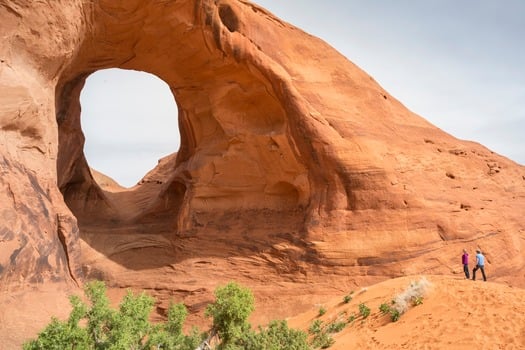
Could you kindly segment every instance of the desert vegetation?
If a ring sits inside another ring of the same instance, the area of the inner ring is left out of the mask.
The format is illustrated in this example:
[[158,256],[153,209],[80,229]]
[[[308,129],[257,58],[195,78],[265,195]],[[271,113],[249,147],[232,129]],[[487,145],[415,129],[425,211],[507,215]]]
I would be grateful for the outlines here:
[[424,277],[418,281],[414,281],[401,293],[397,295],[391,300],[390,304],[386,303],[382,303],[379,307],[379,310],[384,314],[389,314],[392,321],[395,322],[412,306],[422,305],[423,299],[428,290],[430,283]]
[[[372,309],[365,303],[362,302],[350,307],[356,309],[348,309],[341,312],[330,320],[324,320],[319,319],[326,314],[329,318],[330,312],[325,306],[320,308],[316,318],[311,323],[308,329],[310,337],[310,343],[313,348],[319,348],[323,349],[328,348],[335,343],[334,334],[343,330],[344,328],[358,320],[363,324],[372,314]],[[418,281],[411,282],[404,291],[394,296],[390,303],[384,303],[379,306],[379,310],[381,314],[388,314],[393,322],[397,321],[410,307],[419,305],[423,303],[423,299],[428,290],[430,283],[424,278]],[[353,291],[343,297],[342,304],[349,304],[353,299]],[[362,289],[359,294],[365,293],[367,289]]]
[[136,296],[129,290],[116,310],[111,308],[104,283],[97,281],[86,284],[84,291],[87,303],[77,296],[70,296],[72,310],[67,320],[62,321],[55,318],[39,333],[37,338],[26,342],[23,346],[24,350],[76,349],[87,350],[169,350],[202,350],[206,349],[227,350],[255,350],[272,349],[309,350],[313,348],[308,341],[306,332],[289,328],[286,321],[273,321],[266,327],[259,327],[255,331],[247,320],[254,309],[254,298],[250,290],[232,282],[215,290],[216,301],[206,307],[205,315],[212,318],[212,326],[208,332],[202,332],[194,326],[188,334],[183,333],[184,324],[187,314],[186,306],[179,303],[171,303],[167,313],[167,320],[163,323],[151,324],[148,319],[154,304],[154,299],[143,292]]
[[153,325],[149,322],[149,316],[154,304],[154,299],[144,293],[136,295],[129,291],[120,303],[118,310],[111,309],[104,283],[97,281],[86,284],[84,291],[87,303],[77,296],[71,296],[70,301],[72,309],[68,319],[63,322],[54,317],[43,331],[39,333],[37,338],[24,343],[24,350],[65,349],[91,349],[95,350],[110,349],[195,349],[206,336],[194,328],[188,335],[183,334],[182,329],[187,313],[185,305],[172,303],[169,308],[166,322]]
[[[358,319],[364,322],[372,313],[371,308],[364,303],[359,303],[355,311],[348,315],[348,310],[327,321],[319,319],[330,311],[324,305],[319,308],[317,316],[310,325],[307,332],[290,328],[285,320],[277,320],[270,322],[267,326],[254,328],[247,320],[254,309],[254,296],[250,290],[234,282],[218,287],[215,291],[215,301],[206,307],[205,316],[212,319],[211,328],[204,333],[194,326],[185,334],[184,325],[188,311],[182,303],[171,303],[167,311],[167,321],[154,324],[150,323],[149,318],[155,302],[153,298],[144,293],[135,295],[129,290],[116,310],[111,308],[104,283],[95,281],[85,284],[84,292],[86,301],[77,296],[70,296],[71,311],[67,320],[62,321],[55,318],[39,333],[37,338],[26,342],[23,350],[65,349],[98,350],[130,350],[165,350],[169,349],[178,350],[267,350],[308,350],[329,348],[335,341],[333,335]],[[390,315],[391,320],[395,322],[411,307],[421,304],[430,284],[425,278],[410,284],[404,291],[398,294],[388,303],[382,303],[379,307],[380,313]],[[343,297],[343,303],[347,304],[352,300],[351,293]]]

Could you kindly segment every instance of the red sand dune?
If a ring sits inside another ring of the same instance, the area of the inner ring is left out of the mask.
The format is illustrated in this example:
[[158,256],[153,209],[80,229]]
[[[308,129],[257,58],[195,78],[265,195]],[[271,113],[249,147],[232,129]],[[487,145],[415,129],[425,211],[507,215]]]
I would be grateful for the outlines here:
[[[525,290],[497,283],[467,280],[462,278],[431,275],[429,276],[410,276],[389,280],[367,287],[355,289],[354,298],[347,304],[343,303],[343,296],[312,307],[312,311],[289,319],[289,324],[306,330],[314,319],[320,319],[327,324],[355,313],[358,317],[340,332],[333,335],[335,342],[330,349],[450,349],[525,349]],[[395,322],[379,311],[379,306],[384,303],[389,303],[397,295],[405,291],[413,281],[419,281],[424,277],[429,283],[428,293],[424,297],[421,305],[411,307]],[[365,319],[359,316],[359,303],[367,305],[371,310],[370,316]],[[318,317],[319,306],[325,307],[327,311],[322,317]]]

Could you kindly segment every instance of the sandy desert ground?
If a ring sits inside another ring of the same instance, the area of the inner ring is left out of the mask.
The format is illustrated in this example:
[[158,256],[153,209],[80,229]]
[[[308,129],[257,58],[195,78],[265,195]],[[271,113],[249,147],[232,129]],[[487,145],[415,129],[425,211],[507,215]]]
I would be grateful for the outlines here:
[[[347,318],[354,313],[358,317],[338,333],[333,334],[335,343],[329,348],[335,350],[368,349],[491,349],[525,349],[525,290],[497,283],[467,280],[456,277],[440,276],[409,276],[390,280],[354,291],[352,300],[348,303],[343,302],[344,296],[337,300],[332,300],[315,308],[310,312],[288,320],[290,325],[306,329],[315,319],[320,318],[325,324]],[[404,292],[413,283],[422,279],[428,281],[428,288],[422,304],[412,307],[395,322],[378,310],[381,303],[389,303],[395,296]],[[359,306],[362,302],[371,309],[370,315],[364,320],[359,314]],[[321,306],[328,311],[319,318],[319,310]]]
[[[312,305],[312,310],[305,313],[288,318],[289,326],[307,331],[313,321],[319,319],[326,325],[336,321],[347,321],[353,314],[356,318],[347,324],[341,332],[331,334],[335,341],[329,349],[338,350],[367,349],[488,349],[525,349],[525,290],[508,286],[500,283],[467,280],[457,277],[429,275],[425,276],[410,276],[393,279],[369,286],[363,286],[347,292],[353,298],[349,303],[344,302],[345,295],[319,304]],[[0,324],[4,334],[9,334],[8,338],[2,340],[2,349],[20,349],[20,340],[34,335],[48,321],[49,312],[60,318],[67,317],[69,310],[66,291],[55,292],[49,284],[45,289],[22,295],[13,295],[12,300],[27,301],[14,307],[7,301],[0,309],[17,313],[16,322],[5,323],[4,313],[0,313]],[[395,323],[378,309],[382,303],[390,303],[392,299],[406,291],[413,283],[427,282],[426,292],[420,305],[411,306]],[[370,308],[370,315],[364,319],[359,312],[359,304],[363,304]],[[34,304],[34,298],[41,299],[42,309],[35,310],[27,306]],[[319,308],[325,308],[326,314],[319,316]]]

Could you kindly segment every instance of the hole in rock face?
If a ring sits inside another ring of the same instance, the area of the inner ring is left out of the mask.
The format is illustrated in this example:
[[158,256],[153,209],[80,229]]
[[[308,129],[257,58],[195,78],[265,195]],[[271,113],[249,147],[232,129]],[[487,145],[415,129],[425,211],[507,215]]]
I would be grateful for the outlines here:
[[[88,77],[81,92],[81,125],[85,137],[84,154],[91,168],[109,177],[123,187],[132,187],[157,165],[159,159],[178,151],[180,142],[177,107],[173,96],[167,84],[152,74],[137,71],[118,69],[107,69],[97,71]],[[99,183],[103,177],[99,175],[95,177]],[[110,178],[105,180],[111,182]]]

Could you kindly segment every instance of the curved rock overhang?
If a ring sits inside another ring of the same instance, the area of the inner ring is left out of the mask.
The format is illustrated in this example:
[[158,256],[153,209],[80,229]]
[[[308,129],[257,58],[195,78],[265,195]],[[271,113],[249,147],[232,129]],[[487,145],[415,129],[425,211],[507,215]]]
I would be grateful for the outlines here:
[[191,229],[190,213],[202,211],[256,209],[265,208],[278,211],[308,207],[310,192],[308,168],[295,141],[294,118],[284,103],[282,94],[275,90],[278,79],[268,66],[254,59],[258,49],[242,32],[243,14],[251,9],[247,4],[179,1],[160,4],[127,3],[121,7],[108,2],[99,2],[91,11],[90,18],[95,18],[75,57],[63,73],[57,88],[57,119],[59,127],[58,184],[69,206],[77,216],[88,221],[108,219],[114,219],[114,204],[108,202],[103,192],[93,180],[82,150],[80,119],[79,94],[87,76],[94,71],[105,68],[134,69],[154,74],[168,84],[178,104],[181,146],[171,171],[163,181],[158,194],[143,209],[144,214],[161,211],[176,212],[181,216],[177,220],[179,229]]

